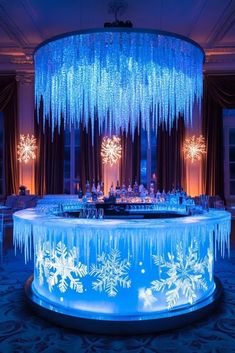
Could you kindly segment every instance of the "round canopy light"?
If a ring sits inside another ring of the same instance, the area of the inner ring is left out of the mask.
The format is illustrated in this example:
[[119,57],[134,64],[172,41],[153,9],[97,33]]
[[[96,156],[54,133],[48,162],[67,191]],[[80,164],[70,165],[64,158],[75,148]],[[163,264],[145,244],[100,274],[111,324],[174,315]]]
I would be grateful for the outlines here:
[[120,28],[111,28],[71,33],[51,39],[37,48],[35,54],[35,86],[36,102],[38,109],[41,98],[43,101],[43,123],[48,118],[53,130],[56,126],[60,127],[63,118],[65,127],[78,126],[81,121],[87,128],[90,118],[93,134],[95,119],[98,119],[99,130],[114,134],[122,132],[130,132],[134,137],[134,129],[142,127],[147,130],[149,137],[151,129],[157,131],[157,126],[163,121],[170,130],[173,125],[173,120],[183,114],[186,125],[192,123],[192,112],[194,103],[198,103],[199,108],[202,94],[202,69],[204,54],[201,48],[194,42],[186,38],[166,32]]

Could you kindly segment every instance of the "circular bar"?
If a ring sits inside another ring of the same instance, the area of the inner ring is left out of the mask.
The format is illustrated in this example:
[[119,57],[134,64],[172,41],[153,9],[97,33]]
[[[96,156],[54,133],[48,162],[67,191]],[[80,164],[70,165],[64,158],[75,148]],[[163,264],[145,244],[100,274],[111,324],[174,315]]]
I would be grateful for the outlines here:
[[[28,209],[14,213],[14,244],[24,250],[26,261],[31,257],[32,240],[34,249],[34,279],[30,279],[26,286],[27,294],[39,313],[54,321],[62,323],[61,314],[64,319],[65,325],[93,332],[106,333],[125,333],[128,325],[130,333],[140,333],[156,331],[177,326],[199,317],[209,309],[218,298],[221,287],[214,278],[214,260],[218,250],[224,255],[229,246],[231,215],[225,211],[211,211],[198,215],[175,218],[157,219],[74,219],[39,214],[35,209]],[[133,323],[133,330],[129,327]]]

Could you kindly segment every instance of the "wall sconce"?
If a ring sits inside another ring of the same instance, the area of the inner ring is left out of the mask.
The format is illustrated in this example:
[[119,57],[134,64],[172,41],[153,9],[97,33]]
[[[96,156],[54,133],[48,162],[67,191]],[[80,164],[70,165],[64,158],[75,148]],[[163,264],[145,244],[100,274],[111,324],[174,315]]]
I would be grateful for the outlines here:
[[36,143],[36,139],[33,134],[30,136],[29,134],[25,135],[24,134],[20,134],[20,142],[17,146],[17,152],[18,158],[16,159],[20,162],[28,163],[32,158],[33,161],[36,157],[36,153],[35,153],[37,148]]
[[194,163],[194,161],[200,161],[202,158],[203,154],[206,154],[206,149],[205,140],[203,136],[201,134],[198,138],[194,135],[189,138],[186,138],[183,145],[183,150],[185,158],[186,159],[191,160],[191,163]]

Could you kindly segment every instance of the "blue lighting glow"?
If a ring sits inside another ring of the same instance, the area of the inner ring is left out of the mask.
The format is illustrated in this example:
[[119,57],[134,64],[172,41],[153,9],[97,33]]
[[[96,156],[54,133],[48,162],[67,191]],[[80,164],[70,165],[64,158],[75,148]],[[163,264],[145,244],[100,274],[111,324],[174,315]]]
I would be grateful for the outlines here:
[[44,121],[49,118],[53,131],[56,125],[61,126],[61,115],[65,118],[65,126],[78,125],[81,120],[86,127],[90,117],[93,131],[95,117],[99,117],[99,130],[117,134],[121,131],[130,131],[134,137],[134,129],[141,123],[142,127],[148,131],[148,137],[152,129],[156,130],[160,122],[165,122],[170,130],[174,120],[179,114],[183,114],[186,124],[192,124],[192,109],[195,102],[200,104],[202,93],[202,69],[204,54],[198,46],[186,39],[169,34],[151,31],[125,30],[110,30],[104,31],[70,34],[61,38],[57,38],[39,47],[35,54],[35,85],[36,103],[38,108],[41,97],[43,97]]
[[83,317],[94,318],[106,317],[113,320],[120,319],[127,320],[132,317],[144,317],[172,311],[183,307],[187,308],[203,300],[212,294],[215,288],[214,277],[214,259],[218,246],[224,257],[226,246],[229,250],[229,243],[231,215],[224,211],[212,211],[203,215],[170,219],[144,220],[107,220],[71,219],[39,214],[34,210],[23,210],[14,214],[14,242],[17,247],[25,248],[26,260],[29,256],[32,236],[34,245],[34,279],[32,289],[39,297],[59,308],[63,308],[72,314]]

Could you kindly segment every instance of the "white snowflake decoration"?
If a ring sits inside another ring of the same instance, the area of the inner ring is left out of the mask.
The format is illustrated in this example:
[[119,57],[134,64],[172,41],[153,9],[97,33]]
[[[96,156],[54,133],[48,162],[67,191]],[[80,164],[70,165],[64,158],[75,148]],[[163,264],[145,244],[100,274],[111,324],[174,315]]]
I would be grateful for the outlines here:
[[168,252],[168,261],[161,256],[153,256],[154,262],[160,269],[160,273],[166,275],[166,277],[151,282],[151,289],[157,292],[161,292],[165,291],[168,309],[172,309],[176,304],[182,294],[191,305],[197,299],[196,290],[198,289],[207,290],[207,283],[205,282],[204,275],[205,271],[211,272],[211,260],[209,252],[203,259],[199,259],[199,250],[197,241],[193,239],[188,250],[188,256],[184,253],[182,241],[176,247],[176,258],[172,253]]
[[36,153],[35,153],[37,148],[36,144],[36,140],[33,134],[30,138],[29,134],[26,135],[22,134],[20,136],[20,142],[18,146],[17,147],[18,160],[21,162],[28,163],[28,161],[32,159],[33,161],[36,157]]
[[198,137],[197,138],[194,134],[192,137],[188,138],[185,139],[183,146],[183,150],[185,157],[185,159],[187,159],[191,160],[191,163],[194,163],[194,161],[199,161],[201,160],[203,155],[207,153],[206,152],[205,138],[201,135]]
[[122,148],[120,143],[121,139],[118,137],[114,135],[112,138],[106,137],[104,137],[102,142],[101,149],[101,153],[103,164],[110,164],[110,166],[117,163],[120,158],[121,158],[121,154]]
[[65,293],[69,288],[79,293],[84,293],[83,285],[79,279],[87,275],[87,266],[78,261],[78,249],[74,247],[68,252],[66,245],[59,241],[55,249],[50,249],[50,243],[41,246],[39,245],[36,249],[36,267],[38,271],[39,282],[42,286],[43,282],[43,277],[45,277],[47,281],[50,292],[52,291],[54,287],[58,287],[61,293]]
[[91,268],[90,275],[97,277],[97,281],[92,282],[92,286],[94,290],[97,290],[101,292],[106,292],[109,297],[114,297],[118,294],[117,286],[125,288],[131,288],[131,281],[128,277],[128,272],[130,268],[130,264],[127,259],[121,260],[120,257],[120,252],[116,249],[112,249],[109,255],[104,254],[106,253],[102,253],[102,255],[97,257],[98,265],[92,265]]

